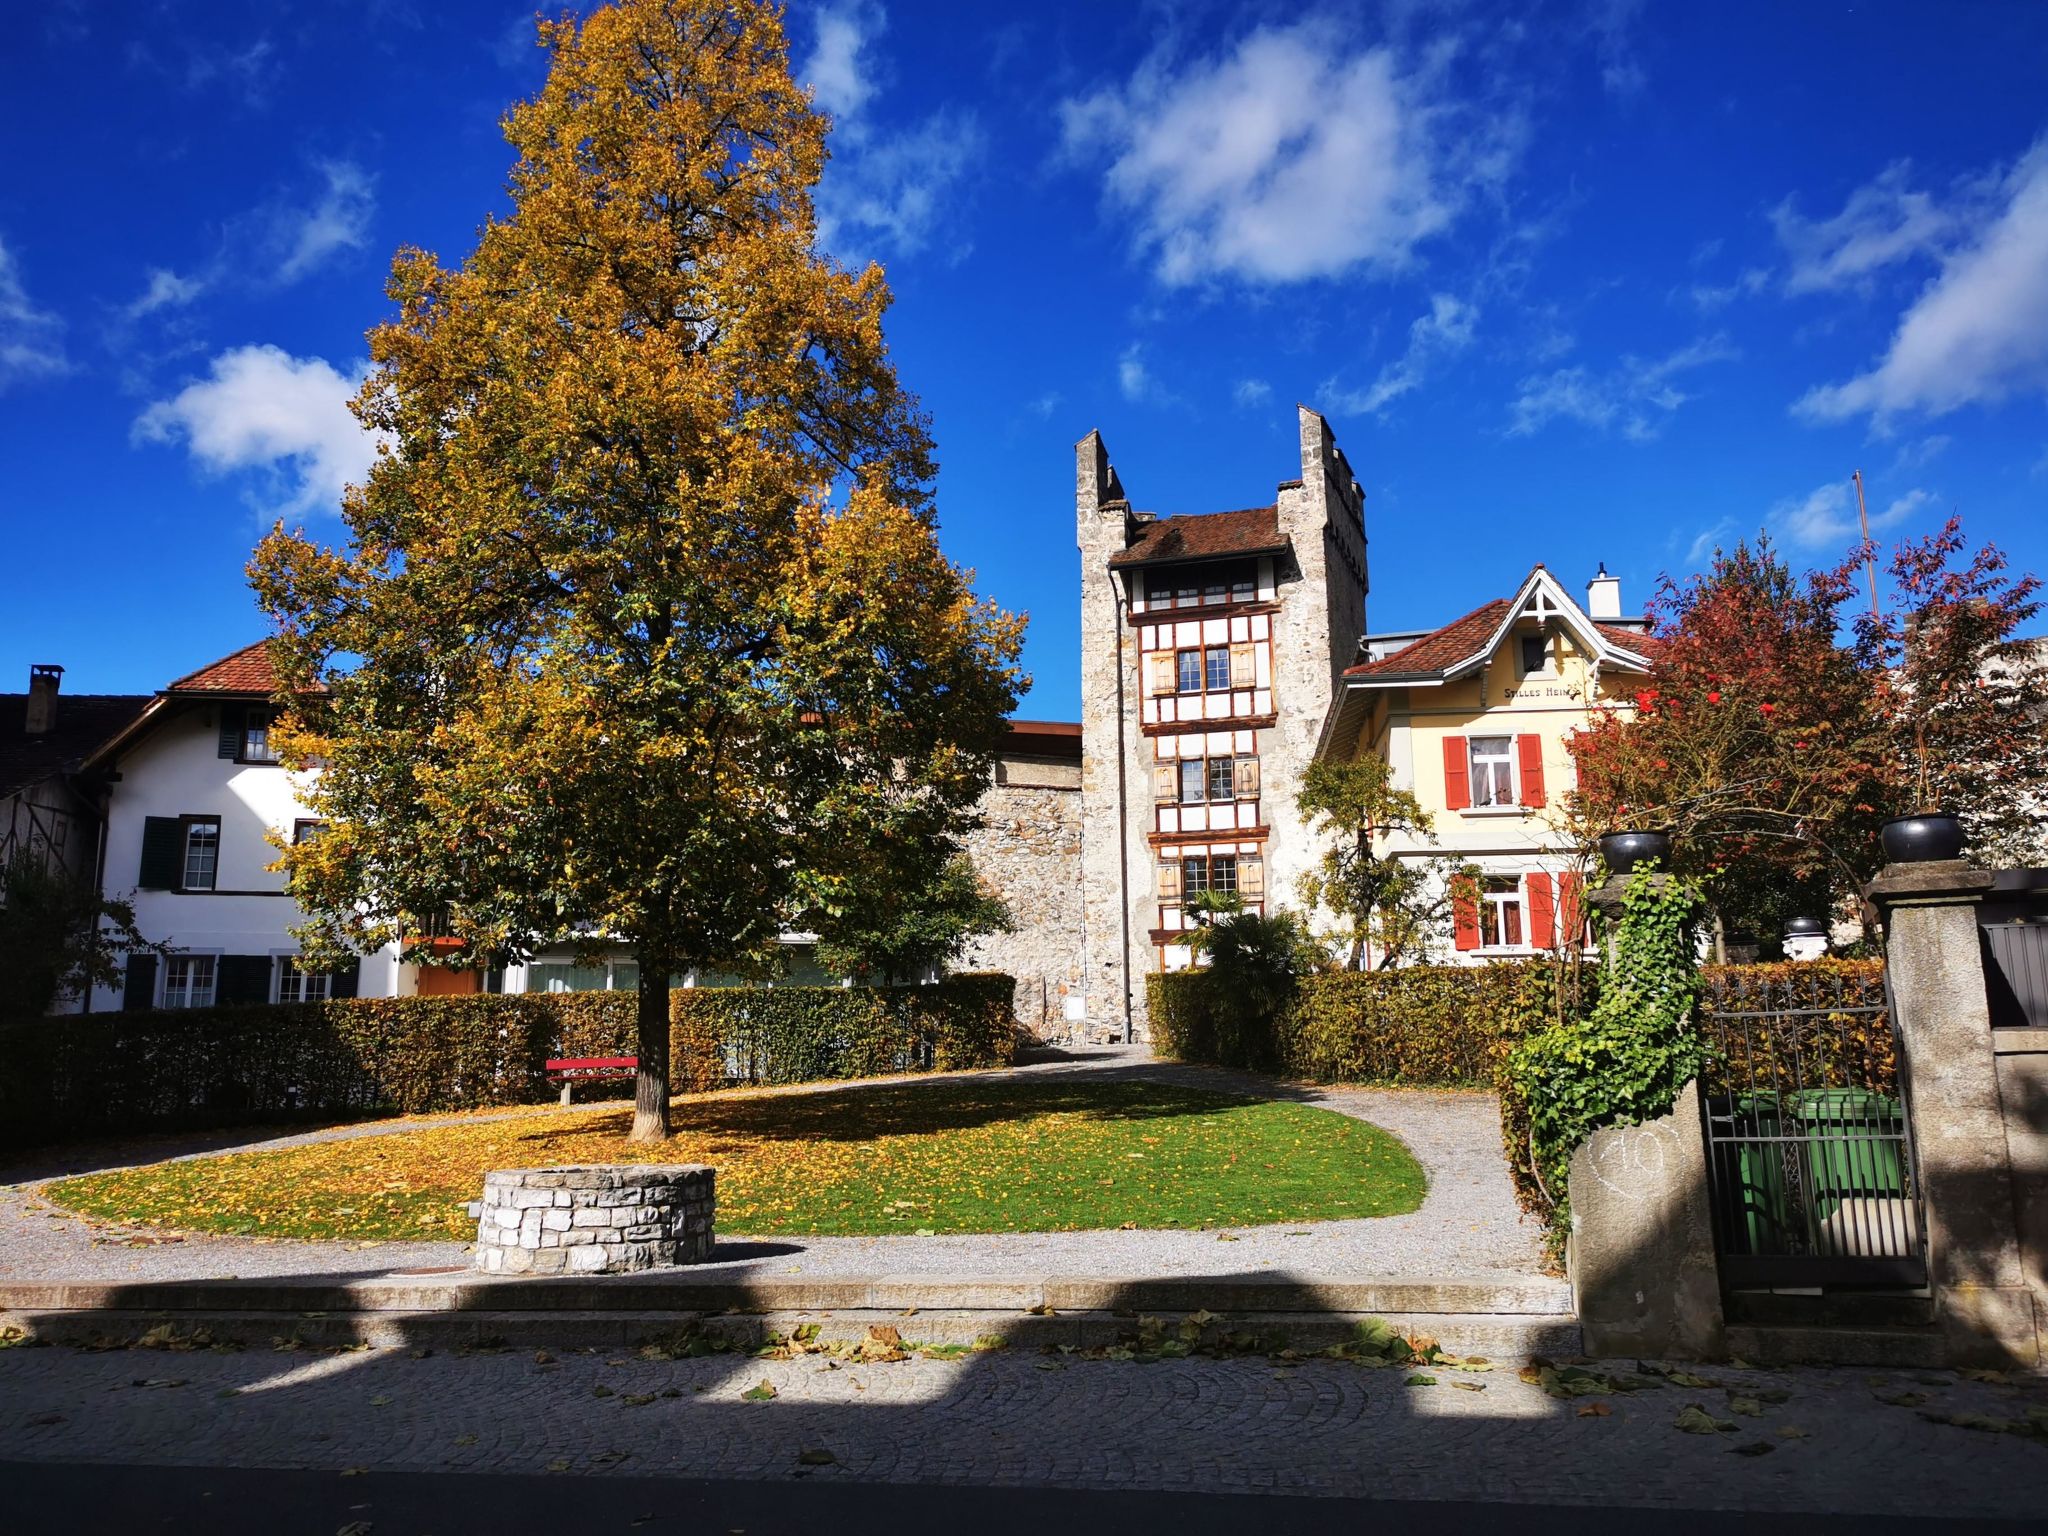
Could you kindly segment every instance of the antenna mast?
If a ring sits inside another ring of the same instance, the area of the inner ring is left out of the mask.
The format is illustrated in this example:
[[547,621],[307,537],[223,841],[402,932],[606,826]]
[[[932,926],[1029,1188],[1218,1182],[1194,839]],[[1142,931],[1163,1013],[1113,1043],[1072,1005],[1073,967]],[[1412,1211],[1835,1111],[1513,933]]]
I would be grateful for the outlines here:
[[1860,526],[1865,552],[1865,565],[1870,594],[1873,619],[1880,617],[1874,559],[1870,552],[1870,530],[1861,473],[1859,469],[1851,473],[1856,492]]

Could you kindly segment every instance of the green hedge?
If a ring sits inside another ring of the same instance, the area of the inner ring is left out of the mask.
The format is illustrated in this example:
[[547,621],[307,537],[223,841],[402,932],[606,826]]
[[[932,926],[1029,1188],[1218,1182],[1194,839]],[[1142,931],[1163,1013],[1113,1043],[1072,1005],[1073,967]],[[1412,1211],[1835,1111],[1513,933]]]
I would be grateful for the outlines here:
[[1796,1010],[1886,1008],[1883,961],[1828,958],[1813,961],[1703,967],[1702,1010],[1734,1017],[1708,1018],[1704,1028],[1707,1051],[1702,1077],[1707,1093],[1748,1092],[1774,1082],[1782,1090],[1819,1086],[1856,1086],[1896,1095],[1898,1079],[1895,1042],[1888,1014],[1808,1013]]
[[1509,1048],[1527,1032],[1553,1019],[1554,967],[1546,962],[1510,962],[1471,967],[1419,966],[1387,971],[1319,974],[1304,979],[1294,1001],[1268,1029],[1244,1019],[1207,972],[1187,971],[1148,976],[1148,1017],[1154,1051],[1171,1059],[1278,1072],[1317,1081],[1441,1087],[1489,1086]]
[[[637,993],[611,992],[350,1000],[307,1004],[60,1016],[0,1028],[0,1144],[20,1145],[97,1133],[202,1128],[298,1119],[418,1113],[538,1102],[552,1092],[544,1075],[549,1057],[634,1054]],[[923,987],[866,988],[678,989],[671,992],[671,1081],[677,1091],[1009,1064],[1015,1055],[1009,976],[966,973]]]

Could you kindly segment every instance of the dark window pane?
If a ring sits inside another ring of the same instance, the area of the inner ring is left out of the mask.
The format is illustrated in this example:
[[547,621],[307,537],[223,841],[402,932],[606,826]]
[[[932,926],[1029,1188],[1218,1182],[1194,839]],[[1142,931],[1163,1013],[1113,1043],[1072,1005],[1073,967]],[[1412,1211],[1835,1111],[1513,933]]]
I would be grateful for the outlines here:
[[1229,758],[1212,758],[1207,761],[1208,799],[1230,801],[1235,798],[1234,783],[1234,761]]
[[1182,760],[1179,765],[1179,799],[1185,803],[1193,803],[1203,801],[1203,765],[1200,759]]
[[1214,855],[1209,858],[1209,889],[1222,893],[1234,893],[1237,888],[1237,855]]

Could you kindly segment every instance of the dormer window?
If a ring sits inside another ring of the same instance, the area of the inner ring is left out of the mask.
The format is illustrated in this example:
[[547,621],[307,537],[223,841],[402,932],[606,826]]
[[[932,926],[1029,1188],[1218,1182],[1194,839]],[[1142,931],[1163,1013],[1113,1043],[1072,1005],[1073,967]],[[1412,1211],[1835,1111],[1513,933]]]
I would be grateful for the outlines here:
[[1549,658],[1549,638],[1547,634],[1539,633],[1520,637],[1520,650],[1521,672],[1525,675],[1541,673],[1547,669]]
[[273,710],[267,706],[255,705],[249,706],[223,705],[220,713],[219,754],[220,758],[248,764],[278,764],[279,757],[272,741]]
[[271,741],[271,721],[268,715],[257,711],[250,711],[246,717],[244,726],[242,760],[251,763],[273,763],[278,761],[278,755]]
[[1233,561],[1191,567],[1158,578],[1160,607],[1170,594],[1173,607],[1184,608],[1253,601],[1256,595],[1256,564],[1251,561]]

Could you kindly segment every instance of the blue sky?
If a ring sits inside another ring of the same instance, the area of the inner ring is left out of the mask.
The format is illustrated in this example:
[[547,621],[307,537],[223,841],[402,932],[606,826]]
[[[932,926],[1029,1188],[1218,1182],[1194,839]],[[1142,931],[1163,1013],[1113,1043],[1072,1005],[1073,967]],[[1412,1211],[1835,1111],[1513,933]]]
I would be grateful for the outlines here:
[[[886,264],[897,298],[890,334],[900,372],[935,418],[944,545],[999,602],[1030,612],[1028,718],[1076,717],[1078,573],[1072,530],[1072,443],[1098,426],[1136,504],[1168,514],[1261,504],[1296,470],[1293,402],[1326,410],[1366,488],[1374,630],[1434,625],[1507,591],[1539,559],[1576,585],[1605,559],[1632,605],[1725,540],[1768,528],[1801,560],[1836,555],[1855,524],[1847,476],[1861,467],[1884,538],[1930,531],[1952,508],[2029,570],[2048,566],[2048,7],[2028,4],[1393,3],[1332,5],[791,3],[794,58],[839,124],[820,202],[833,255]],[[394,248],[416,243],[458,260],[501,198],[508,157],[496,120],[544,71],[521,4],[72,0],[18,19],[0,57],[0,395],[0,521],[7,549],[0,688],[21,689],[30,662],[63,662],[69,691],[145,691],[262,633],[241,567],[272,516],[338,535],[332,504],[368,450],[343,408]]]

